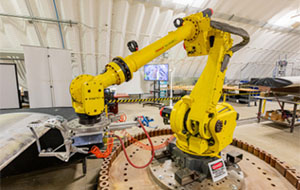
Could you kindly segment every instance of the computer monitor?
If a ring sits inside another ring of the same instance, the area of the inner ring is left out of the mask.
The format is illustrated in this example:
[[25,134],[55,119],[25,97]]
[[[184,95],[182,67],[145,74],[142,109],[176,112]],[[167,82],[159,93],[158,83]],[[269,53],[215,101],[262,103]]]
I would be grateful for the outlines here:
[[149,64],[144,66],[144,80],[149,81],[168,81],[169,71],[169,65],[167,64]]

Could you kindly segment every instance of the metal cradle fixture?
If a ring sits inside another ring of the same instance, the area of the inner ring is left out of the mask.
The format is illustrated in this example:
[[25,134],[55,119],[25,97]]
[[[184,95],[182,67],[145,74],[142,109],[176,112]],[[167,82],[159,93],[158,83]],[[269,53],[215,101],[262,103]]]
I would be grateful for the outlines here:
[[[61,116],[57,116],[48,120],[44,122],[38,121],[31,122],[28,126],[32,132],[36,140],[38,152],[40,157],[56,157],[61,160],[67,162],[75,153],[88,154],[89,148],[85,147],[77,147],[80,146],[85,146],[95,144],[103,143],[103,139],[106,133],[110,131],[120,130],[133,127],[134,126],[139,126],[137,121],[132,122],[112,123],[115,121],[119,120],[120,116],[118,115],[107,117],[103,113],[101,116],[101,122],[97,123],[98,124],[92,126],[88,125],[82,125],[78,124],[78,120],[73,120],[69,122],[62,117]],[[62,144],[55,148],[49,147],[45,149],[42,148],[39,138],[35,129],[37,127],[42,127],[40,126],[59,130],[63,138],[63,144]],[[65,150],[61,149],[65,148]]]

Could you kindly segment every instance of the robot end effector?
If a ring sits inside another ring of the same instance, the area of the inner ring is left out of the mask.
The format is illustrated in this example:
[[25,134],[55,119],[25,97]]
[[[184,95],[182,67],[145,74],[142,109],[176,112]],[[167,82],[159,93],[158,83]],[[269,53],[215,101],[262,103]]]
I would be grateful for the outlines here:
[[104,73],[97,76],[87,75],[81,75],[75,78],[72,82],[70,86],[70,93],[72,97],[72,105],[79,118],[79,124],[90,125],[100,122],[101,116],[105,109],[105,98],[104,89],[114,84],[120,84],[125,81],[129,81],[131,79],[132,73],[128,67],[121,58],[117,57],[118,58],[114,58],[112,62],[106,65],[106,70]]

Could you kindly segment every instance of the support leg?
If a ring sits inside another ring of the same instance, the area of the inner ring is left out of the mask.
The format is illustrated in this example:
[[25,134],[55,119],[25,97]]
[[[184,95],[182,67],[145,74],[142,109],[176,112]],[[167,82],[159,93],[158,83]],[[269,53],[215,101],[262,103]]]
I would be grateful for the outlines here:
[[260,123],[261,116],[262,104],[262,99],[259,99],[259,104],[258,111],[257,115],[258,123]]
[[251,95],[251,91],[248,95],[248,107],[250,107]]
[[263,101],[262,110],[262,114],[266,113],[265,112],[266,102],[265,98]]
[[[137,95],[139,96],[139,99],[141,99],[141,94]],[[141,104],[141,102],[138,103]]]
[[295,120],[296,118],[297,104],[294,104],[294,106],[292,120],[290,128],[291,128],[290,131],[292,133],[294,129]]
[[85,176],[87,172],[87,166],[86,162],[86,158],[87,157],[83,158],[82,163],[82,167],[83,175]]

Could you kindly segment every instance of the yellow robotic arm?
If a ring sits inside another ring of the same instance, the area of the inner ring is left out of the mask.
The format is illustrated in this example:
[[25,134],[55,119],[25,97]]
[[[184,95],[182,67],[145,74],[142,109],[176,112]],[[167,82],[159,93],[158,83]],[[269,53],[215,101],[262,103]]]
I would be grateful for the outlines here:
[[[187,47],[188,56],[195,55],[208,55],[207,64],[195,86],[189,96],[187,95],[177,102],[172,110],[170,120],[171,127],[176,137],[176,144],[179,149],[186,153],[197,156],[220,157],[219,152],[232,142],[233,133],[236,126],[236,121],[238,118],[238,114],[230,104],[226,103],[218,103],[221,96],[227,65],[232,54],[246,45],[249,41],[249,35],[245,30],[214,21],[210,21],[210,26],[202,32],[206,35],[202,39],[200,35],[194,41],[185,40],[185,47]],[[230,33],[238,35],[243,38],[243,41],[233,47]],[[201,45],[194,43],[201,41]],[[189,21],[189,17],[184,19]],[[200,23],[203,23],[196,17]]]
[[[212,12],[209,8],[204,11],[197,13],[188,17],[186,17],[184,23],[180,20],[174,20],[180,23],[173,22],[179,28],[175,31],[169,32],[169,34],[146,47],[124,58],[120,57],[116,57],[110,63],[105,66],[106,70],[104,73],[97,76],[85,75],[81,75],[72,80],[70,87],[70,92],[72,99],[72,105],[79,118],[81,124],[93,124],[99,121],[100,117],[99,116],[104,110],[104,89],[115,84],[120,84],[131,79],[133,72],[136,72],[140,68],[152,60],[168,50],[183,40],[195,41],[195,39],[201,38],[202,41],[196,43],[202,44],[205,40],[209,28],[210,18]],[[195,53],[191,53],[187,55],[192,55]],[[197,20],[194,18],[200,18]],[[204,23],[198,23],[199,21]]]
[[[140,50],[124,58],[120,57],[116,57],[110,63],[106,65],[106,71],[98,76],[84,75],[80,75],[73,80],[70,86],[70,91],[72,98],[72,104],[82,124],[93,124],[99,122],[105,106],[104,99],[104,89],[115,84],[120,84],[131,79],[133,73],[146,64],[180,42],[184,40],[184,45],[188,56],[195,56],[208,55],[208,60],[205,68],[194,88],[189,96],[185,96],[179,101],[175,105],[171,113],[171,128],[175,134],[177,147],[186,153],[198,156],[203,156],[218,157],[221,150],[231,143],[234,129],[235,130],[237,114],[233,108],[227,103],[218,103],[222,92],[222,88],[228,62],[233,53],[245,46],[249,40],[249,36],[247,32],[240,28],[238,28],[211,20],[212,10],[208,9],[203,11],[186,17],[182,19],[178,18],[173,22],[177,29],[159,40]],[[230,33],[241,36],[244,40],[237,45],[232,46],[233,41],[231,37]]]

